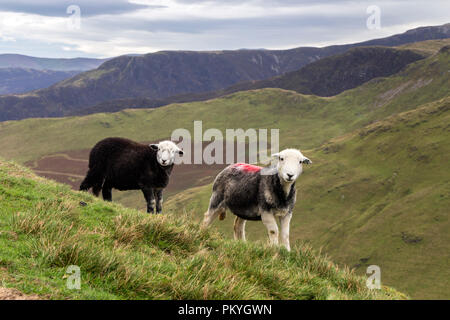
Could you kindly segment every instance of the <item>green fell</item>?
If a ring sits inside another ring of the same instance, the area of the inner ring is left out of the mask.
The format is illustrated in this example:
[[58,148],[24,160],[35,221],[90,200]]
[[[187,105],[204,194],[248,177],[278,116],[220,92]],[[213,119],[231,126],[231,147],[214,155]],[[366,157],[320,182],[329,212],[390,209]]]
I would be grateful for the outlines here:
[[110,114],[102,113],[79,117],[36,119],[0,122],[0,156],[18,161],[22,163],[39,157],[57,152],[90,148],[100,139],[110,136],[123,136],[139,141],[152,141],[169,137],[174,129],[183,127],[193,132],[193,121],[202,119],[204,128],[216,128],[224,132],[226,128],[279,128],[281,146],[300,145],[303,149],[318,146],[331,138],[339,136],[396,113],[413,109],[423,104],[448,96],[450,84],[450,78],[447,72],[450,68],[450,53],[446,50],[442,50],[428,58],[412,63],[399,73],[386,78],[376,78],[363,85],[335,96],[327,98],[301,94],[291,91],[271,88],[239,92],[220,98],[206,101],[170,105],[155,109],[132,109]]
[[[203,128],[217,128],[223,131],[227,128],[279,128],[281,147],[298,147],[314,161],[298,182],[299,198],[292,226],[292,237],[317,249],[321,247],[336,263],[353,267],[362,276],[369,264],[381,266],[383,283],[398,288],[414,298],[444,298],[449,296],[449,278],[448,199],[449,189],[448,164],[448,120],[450,54],[448,45],[426,59],[412,63],[394,76],[374,79],[357,88],[326,98],[277,89],[266,89],[241,92],[213,100],[172,105],[150,110],[127,110],[116,113],[52,119],[33,119],[0,123],[0,156],[22,163],[59,152],[91,148],[98,140],[108,136],[123,136],[140,141],[151,141],[169,137],[175,128],[192,129],[194,120],[203,120]],[[210,185],[187,190],[167,200],[166,213],[172,216],[188,215],[190,219],[199,221],[207,206],[210,194]],[[265,229],[259,223],[248,223],[249,239],[266,241]],[[140,192],[130,192],[119,200],[133,207],[143,208],[144,201]],[[228,218],[223,224],[216,224],[225,236],[231,235],[232,219]]]
[[[450,223],[448,215],[450,204],[450,173],[447,166],[450,161],[450,98],[448,97],[410,111],[394,115],[326,143],[319,147],[303,151],[313,161],[313,165],[307,167],[297,183],[298,199],[291,225],[291,236],[293,240],[300,240],[321,248],[331,256],[333,260],[355,268],[359,274],[364,274],[368,266],[374,264],[381,267],[383,283],[395,286],[415,298],[449,298],[450,274],[448,268],[450,264]],[[199,222],[206,210],[211,192],[211,185],[186,190],[171,198],[166,206],[172,211],[196,212]],[[266,232],[261,223],[247,223],[248,235],[251,240],[267,238]],[[232,219],[228,218],[225,222],[214,224],[227,236],[232,237]]]
[[[290,253],[282,249],[268,248],[260,243],[242,243],[223,239],[215,232],[200,230],[197,224],[181,214],[177,216],[149,215],[114,204],[106,203],[85,193],[73,192],[68,187],[37,177],[29,171],[13,163],[0,160],[0,278],[2,285],[47,299],[405,299],[405,295],[385,286],[378,290],[367,290],[364,278],[357,276],[346,268],[338,268],[324,256],[315,252],[307,245],[298,243]],[[68,275],[66,271],[69,265],[79,266],[81,273],[81,286],[80,290],[67,288]]]

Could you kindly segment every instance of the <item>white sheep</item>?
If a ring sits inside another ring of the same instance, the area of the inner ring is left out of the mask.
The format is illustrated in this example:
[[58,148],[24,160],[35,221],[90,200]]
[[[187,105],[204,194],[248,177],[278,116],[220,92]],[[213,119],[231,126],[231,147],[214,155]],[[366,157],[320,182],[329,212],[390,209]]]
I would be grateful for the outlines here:
[[308,164],[313,163],[297,149],[286,149],[272,156],[277,159],[277,166],[264,168],[252,165],[240,163],[231,165],[218,174],[214,182],[212,195],[210,201],[209,208],[205,215],[202,226],[207,228],[216,217],[220,215],[220,220],[224,219],[227,208],[236,216],[234,226],[234,237],[245,241],[245,226],[246,220],[262,220],[268,231],[270,243],[278,246],[278,228],[275,217],[279,218],[281,229],[281,242],[290,252],[289,233],[289,228],[296,199],[295,181],[303,171],[302,164]]

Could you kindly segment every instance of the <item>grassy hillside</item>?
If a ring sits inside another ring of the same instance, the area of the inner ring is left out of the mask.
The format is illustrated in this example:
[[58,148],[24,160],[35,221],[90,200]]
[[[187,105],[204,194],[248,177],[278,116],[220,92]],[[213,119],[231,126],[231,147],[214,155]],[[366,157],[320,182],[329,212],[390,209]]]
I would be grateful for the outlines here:
[[412,50],[424,53],[425,54],[433,54],[439,51],[442,47],[450,45],[450,39],[443,39],[439,40],[430,40],[424,41],[405,44],[398,47],[399,48]]
[[333,137],[339,136],[395,113],[412,109],[420,105],[449,95],[450,79],[446,70],[450,70],[450,53],[447,47],[429,58],[411,64],[403,71],[387,78],[377,78],[359,87],[329,98],[316,97],[279,89],[268,89],[240,92],[215,100],[170,105],[156,109],[126,110],[112,114],[97,114],[81,117],[73,117],[49,119],[29,119],[21,121],[0,122],[0,156],[22,162],[35,160],[42,156],[63,151],[91,148],[101,138],[118,135],[141,141],[152,141],[169,137],[175,128],[186,128],[192,132],[194,120],[202,119],[204,128],[217,128],[223,131],[227,128],[279,128],[282,147],[294,144],[307,148],[318,146]]
[[[448,215],[450,204],[450,173],[447,165],[450,161],[450,96],[414,110],[392,116],[346,135],[332,140],[321,147],[303,151],[315,163],[307,168],[299,179],[297,187],[299,194],[291,226],[293,238],[311,243],[315,248],[322,247],[335,261],[355,267],[363,275],[368,265],[375,264],[381,267],[383,281],[400,289],[415,298],[450,298],[450,274],[448,268],[450,264],[450,223]],[[211,191],[211,185],[187,190],[170,199],[166,206],[177,212],[181,210],[196,212],[199,222],[207,207]],[[248,223],[249,239],[261,239],[267,237],[261,223]],[[227,236],[232,237],[232,218],[215,224]]]
[[[304,149],[314,148],[334,137],[340,136],[385,117],[449,95],[450,80],[445,70],[450,70],[450,54],[443,50],[433,56],[410,65],[402,72],[387,78],[375,79],[364,85],[331,98],[323,98],[277,89],[270,89],[242,92],[209,101],[170,105],[162,108],[141,110],[127,110],[113,114],[98,114],[81,117],[74,117],[51,119],[32,119],[0,123],[0,156],[27,164],[43,172],[46,176],[75,186],[79,184],[84,175],[88,151],[98,140],[110,136],[123,136],[140,141],[153,141],[170,137],[172,131],[177,128],[186,128],[192,132],[193,120],[203,119],[203,128],[217,128],[223,131],[227,128],[279,128],[281,147],[296,145]],[[172,181],[185,180],[187,185],[193,186],[211,182],[215,174],[209,170],[201,170],[193,166],[186,168],[176,168]],[[144,201],[140,192],[115,193],[114,198],[129,206],[140,208],[144,208]],[[52,163],[43,166],[38,163],[47,162],[45,157],[53,154],[61,156]],[[197,172],[187,179],[179,170]],[[63,161],[74,157],[84,162],[80,167],[80,162]]]
[[[0,123],[0,156],[24,163],[30,161],[37,162],[43,157],[52,154],[76,153],[90,148],[100,139],[109,136],[123,136],[140,141],[153,141],[168,137],[175,128],[192,129],[192,121],[202,119],[204,129],[217,128],[223,131],[227,128],[279,128],[281,147],[293,146],[301,148],[315,163],[305,171],[300,183],[307,185],[300,190],[300,199],[292,232],[293,238],[307,240],[316,248],[324,246],[337,262],[357,267],[362,274],[368,264],[379,264],[383,271],[383,280],[400,288],[415,297],[437,297],[448,296],[448,283],[442,280],[448,265],[448,241],[445,237],[447,219],[442,210],[447,206],[446,173],[440,171],[447,162],[448,140],[447,111],[427,111],[422,115],[413,111],[422,105],[425,109],[448,104],[450,81],[450,56],[449,47],[445,47],[431,57],[411,64],[401,72],[387,78],[377,78],[359,87],[328,98],[317,97],[279,89],[269,89],[241,92],[218,99],[201,102],[171,105],[153,110],[128,110],[117,113],[55,119],[33,119]],[[209,197],[209,186],[200,186],[168,199],[173,208],[179,205],[175,215],[185,211],[198,219],[204,211]],[[209,184],[215,174],[198,170],[194,181],[185,178],[177,167],[174,171],[172,181],[185,180],[193,186]],[[113,198],[133,207],[144,208],[144,201],[140,192],[129,192]],[[375,135],[366,135],[366,140],[358,140],[360,130],[369,130],[377,126],[376,121],[394,121],[392,130],[382,130]],[[257,224],[249,224],[252,238],[265,238],[265,231]],[[414,120],[401,120],[405,115],[389,117],[410,110]],[[337,139],[325,150],[322,146],[333,138]],[[386,212],[386,224],[384,217],[376,212]],[[231,235],[231,229],[227,226],[226,234]],[[402,208],[412,213],[410,217]],[[427,121],[420,122],[421,117]]]
[[[370,290],[366,288],[364,278],[356,276],[347,269],[339,269],[325,257],[316,253],[307,245],[297,244],[292,253],[265,247],[259,243],[248,244],[224,240],[214,232],[200,230],[197,225],[181,214],[170,216],[152,215],[103,202],[88,195],[71,191],[67,186],[56,184],[35,176],[28,170],[13,163],[0,160],[0,248],[0,279],[3,286],[15,288],[25,293],[49,299],[402,299],[406,296],[384,285],[381,290]],[[66,287],[66,268],[70,265],[78,265],[81,270],[81,290],[71,290]],[[84,201],[87,206],[80,206],[80,201]]]

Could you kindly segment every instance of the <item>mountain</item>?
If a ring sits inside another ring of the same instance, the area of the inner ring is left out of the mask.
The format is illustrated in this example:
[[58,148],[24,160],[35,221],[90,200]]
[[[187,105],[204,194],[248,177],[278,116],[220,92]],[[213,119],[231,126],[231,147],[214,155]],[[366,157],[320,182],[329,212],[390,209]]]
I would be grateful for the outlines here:
[[[406,111],[449,95],[450,79],[446,71],[450,69],[448,46],[443,48],[437,53],[427,58],[411,63],[399,72],[389,77],[374,79],[356,88],[345,91],[338,95],[324,98],[280,89],[265,89],[239,92],[211,101],[175,104],[156,109],[128,110],[112,114],[95,114],[83,117],[71,117],[51,119],[29,119],[21,121],[12,121],[0,123],[0,156],[25,162],[42,156],[67,150],[77,150],[91,147],[97,140],[109,135],[126,135],[135,140],[150,141],[169,137],[174,128],[191,128],[193,119],[204,119],[205,125],[221,129],[227,128],[227,123],[233,123],[233,127],[271,128],[274,123],[289,131],[296,130],[296,121],[300,120],[307,129],[300,134],[303,147],[311,148],[325,142],[329,139],[364,126],[398,112]],[[326,128],[316,123],[320,121],[331,121]],[[262,115],[252,119],[255,110]],[[285,139],[292,140],[291,136],[286,134]]]
[[[306,167],[297,184],[299,195],[292,223],[291,239],[309,242],[316,249],[321,248],[339,264],[354,267],[359,275],[364,275],[368,263],[381,266],[383,283],[398,288],[415,298],[444,298],[450,295],[447,273],[450,242],[447,235],[448,223],[445,210],[449,205],[448,191],[450,178],[445,166],[448,161],[450,139],[448,130],[450,85],[450,46],[426,58],[413,62],[394,75],[382,78],[377,78],[332,97],[299,94],[294,91],[272,88],[243,91],[208,101],[169,105],[155,109],[124,110],[118,113],[94,114],[88,116],[44,119],[30,119],[0,123],[0,156],[25,164],[41,175],[77,187],[86,171],[89,150],[99,140],[108,136],[121,136],[140,141],[156,141],[170,137],[175,128],[186,128],[192,133],[193,120],[202,120],[204,129],[215,128],[223,132],[228,128],[280,128],[280,148],[297,147],[313,160],[313,165]],[[207,206],[211,190],[211,182],[222,167],[203,165],[181,165],[175,167],[166,195],[165,215],[179,216],[182,212],[190,215],[190,220],[200,220]],[[145,203],[141,192],[114,192],[113,199],[130,207],[144,209]],[[266,233],[258,223],[248,223],[250,241],[266,238]],[[223,222],[214,224],[226,237],[231,237],[232,219],[228,218]]]
[[110,100],[79,110],[75,110],[67,115],[83,115],[101,112],[116,112],[128,108],[155,108],[172,103],[200,101],[216,98],[240,91],[268,88],[280,88],[306,94],[314,94],[320,96],[331,96],[360,85],[374,78],[388,76],[396,73],[408,64],[423,58],[431,53],[419,51],[402,50],[386,47],[361,47],[350,49],[344,53],[324,58],[306,65],[297,71],[289,72],[279,76],[265,80],[242,82],[221,90],[202,93],[194,93],[174,96],[163,99],[135,98]]
[[0,95],[5,94],[22,93],[50,86],[57,82],[71,77],[80,72],[76,71],[62,71],[40,70],[21,68],[0,68]]
[[16,54],[0,54],[0,95],[13,94],[19,94],[39,89],[46,88],[60,81],[64,80],[84,71],[96,68],[108,59],[77,58],[69,59],[43,58],[34,57]]
[[392,46],[396,46],[403,45],[409,43],[419,42],[429,40],[433,40],[444,39],[449,38],[450,32],[450,23],[449,23],[438,26],[430,26],[420,27],[413,29],[407,31],[403,33],[384,38],[366,41],[364,45]]
[[[406,299],[407,296],[385,285],[379,290],[371,290],[366,287],[366,278],[351,273],[347,268],[340,269],[324,256],[315,252],[307,245],[296,245],[291,253],[254,243],[244,244],[224,239],[214,231],[203,231],[186,216],[153,216],[115,204],[107,203],[85,193],[75,192],[64,186],[36,176],[26,169],[15,164],[0,159],[0,199],[1,213],[0,254],[2,286],[19,289],[38,298],[63,300],[70,299],[96,300],[103,299],[200,299],[315,299]],[[78,266],[82,271],[82,290],[74,290],[68,287],[67,274],[69,265]],[[219,258],[223,263],[217,264]]]
[[0,68],[23,68],[39,70],[66,71],[84,71],[94,69],[109,59],[80,58],[45,58],[35,57],[17,54],[0,54]]
[[266,79],[288,72],[297,70],[310,63],[326,57],[344,52],[353,47],[372,45],[387,45],[391,46],[403,44],[413,41],[446,38],[450,37],[449,25],[420,28],[395,36],[355,44],[317,48],[307,47],[288,50],[248,50],[205,52],[165,51],[139,56],[121,56],[105,62],[97,69],[85,72],[46,88],[26,94],[0,97],[0,121],[33,117],[53,117],[66,115],[94,105],[117,99],[139,99],[164,100],[170,96],[219,90],[239,82]]
[[287,73],[272,79],[256,81],[251,83],[239,84],[224,90],[226,94],[238,91],[265,88],[279,88],[294,91],[305,94],[312,94],[320,96],[332,96],[349,89],[354,88],[376,77],[384,77],[389,76],[398,72],[407,65],[413,62],[424,58],[424,56],[409,50],[398,50],[393,48],[379,47],[361,47],[351,49],[345,53],[325,58],[313,63],[309,64],[297,71]]

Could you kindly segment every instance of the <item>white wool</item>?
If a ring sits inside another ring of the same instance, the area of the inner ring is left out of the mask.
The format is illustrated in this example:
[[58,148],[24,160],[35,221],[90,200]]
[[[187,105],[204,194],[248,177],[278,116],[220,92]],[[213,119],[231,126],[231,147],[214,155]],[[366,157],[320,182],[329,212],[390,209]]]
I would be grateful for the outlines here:
[[286,187],[286,191],[290,189],[290,185],[300,176],[303,170],[302,164],[306,161],[310,162],[310,160],[303,155],[299,150],[295,149],[286,149],[274,155],[278,160],[277,167],[278,175],[283,183]]
[[176,155],[183,151],[181,151],[181,150],[174,142],[166,140],[167,141],[162,141],[158,143],[157,160],[160,165],[164,166],[168,166],[173,164],[175,160]]

